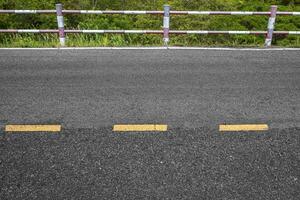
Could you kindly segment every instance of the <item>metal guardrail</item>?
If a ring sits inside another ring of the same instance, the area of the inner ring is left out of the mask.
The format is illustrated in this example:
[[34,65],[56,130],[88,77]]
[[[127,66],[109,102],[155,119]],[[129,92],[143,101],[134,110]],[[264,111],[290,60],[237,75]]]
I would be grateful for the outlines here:
[[[144,14],[159,15],[163,15],[165,11],[144,11],[128,10],[122,11],[114,10],[116,11],[108,10],[63,10],[61,11],[65,14],[111,14],[140,15]],[[270,12],[266,12],[246,11],[170,11],[170,14],[175,15],[270,15]],[[57,10],[0,10],[0,14],[55,14]],[[287,12],[277,11],[276,15],[289,15],[300,16],[300,12]]]
[[[62,4],[56,4],[56,10],[0,10],[0,14],[57,14],[57,19],[58,29],[45,29],[41,30],[29,29],[0,29],[0,33],[59,33],[60,46],[65,46],[65,37],[66,33],[87,33],[102,34],[106,33],[119,34],[162,34],[164,43],[167,46],[169,42],[169,35],[172,34],[234,34],[257,35],[266,35],[265,44],[266,47],[270,47],[272,42],[273,35],[300,35],[300,31],[274,31],[275,23],[277,15],[288,16],[300,16],[300,12],[287,12],[277,11],[277,6],[272,5],[269,12],[241,11],[171,11],[169,5],[164,5],[164,11],[140,11],[132,10],[120,11],[98,10],[63,10]],[[102,15],[113,14],[136,15],[150,14],[151,15],[163,15],[163,30],[65,30],[64,25],[64,14],[93,14]],[[264,15],[269,16],[268,27],[268,31],[222,31],[200,30],[170,30],[170,15],[260,15]]]

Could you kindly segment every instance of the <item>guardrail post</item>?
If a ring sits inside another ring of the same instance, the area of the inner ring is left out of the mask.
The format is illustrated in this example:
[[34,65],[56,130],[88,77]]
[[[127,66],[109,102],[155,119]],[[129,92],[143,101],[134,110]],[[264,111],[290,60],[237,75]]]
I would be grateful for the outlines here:
[[59,36],[60,44],[63,48],[65,45],[65,37],[64,24],[64,20],[62,10],[63,7],[62,4],[56,4],[57,21],[59,32]]
[[272,42],[273,34],[275,23],[276,17],[277,7],[276,5],[272,5],[270,11],[271,12],[268,23],[268,30],[267,35],[265,41],[265,47],[270,47]]
[[169,40],[169,33],[170,17],[170,6],[168,5],[164,5],[164,12],[163,27],[164,39],[163,37],[164,43],[165,44],[163,45],[168,46]]

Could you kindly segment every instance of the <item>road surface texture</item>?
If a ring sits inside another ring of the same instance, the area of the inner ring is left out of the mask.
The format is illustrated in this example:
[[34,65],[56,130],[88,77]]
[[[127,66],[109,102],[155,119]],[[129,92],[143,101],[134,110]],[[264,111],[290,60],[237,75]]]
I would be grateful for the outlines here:
[[[124,50],[57,50],[0,50],[0,199],[175,199],[300,199],[300,51],[233,51],[211,50],[144,50],[140,49]],[[58,133],[39,132],[13,133],[5,132],[4,127],[8,124],[62,124],[62,131]],[[113,132],[112,127],[116,124],[168,124],[168,132]],[[218,128],[220,124],[268,124],[270,130],[258,132],[220,132]]]

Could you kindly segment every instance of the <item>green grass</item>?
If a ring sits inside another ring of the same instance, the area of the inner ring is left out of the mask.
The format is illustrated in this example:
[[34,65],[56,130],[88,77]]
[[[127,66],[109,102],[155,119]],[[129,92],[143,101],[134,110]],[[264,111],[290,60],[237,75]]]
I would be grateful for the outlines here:
[[[136,34],[132,35],[104,34],[105,35],[95,34],[68,34],[66,41],[66,46],[71,47],[113,47],[136,46],[163,46],[162,35],[140,35]],[[172,36],[171,34],[170,46],[198,46],[209,47],[207,46],[216,47],[263,47],[264,43],[264,36],[244,35],[188,35]],[[59,47],[59,40],[57,34],[42,34],[38,35],[32,34],[9,34],[11,35],[0,34],[0,47],[22,47],[26,48],[33,47]],[[273,46],[284,47],[300,47],[300,36],[290,36],[284,37],[280,36],[276,36],[273,42]]]
[[[300,11],[300,7],[299,0],[254,0],[250,1],[244,0],[174,0],[153,0],[149,1],[133,0],[101,0],[96,1],[86,0],[63,0],[59,1],[55,0],[0,0],[0,9],[54,9],[57,2],[63,2],[64,9],[124,10],[162,10],[164,4],[169,3],[172,10],[200,10],[253,11],[268,11],[271,5],[278,5],[278,11]],[[95,29],[100,30],[104,29],[123,30],[162,30],[163,18],[159,15],[64,15],[65,29]],[[247,30],[251,31],[262,30],[266,30],[268,23],[268,16],[226,16],[186,15],[171,15],[170,30]],[[162,35],[142,35],[134,34],[126,35],[106,34],[102,35],[98,34],[67,34],[67,46],[73,47],[118,46],[163,46]],[[264,44],[264,36],[242,35],[179,35],[177,36],[171,35],[170,45],[175,46],[217,46],[240,47],[262,47]],[[55,15],[42,15],[28,14],[24,15],[6,14],[1,14],[0,21],[0,29],[57,29],[57,20]],[[55,47],[59,46],[58,39],[56,34],[10,34],[0,34],[0,47]],[[300,30],[300,20],[299,16],[278,16],[276,19],[276,30],[281,31],[285,30],[294,31]],[[299,40],[300,36],[276,36],[273,43],[274,46],[287,47],[300,47]]]

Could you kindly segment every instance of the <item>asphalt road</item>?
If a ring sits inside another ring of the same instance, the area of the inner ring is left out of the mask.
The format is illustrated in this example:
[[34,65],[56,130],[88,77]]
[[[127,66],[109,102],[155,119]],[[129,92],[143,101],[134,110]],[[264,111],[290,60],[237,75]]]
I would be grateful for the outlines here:
[[[210,50],[152,50],[0,50],[0,151],[0,199],[300,199],[300,51],[232,51]],[[4,132],[3,127],[7,124],[62,124],[63,130],[59,133],[25,133],[13,134]],[[117,133],[112,131],[113,124],[135,123],[166,124],[170,127],[167,132],[149,133]],[[263,132],[237,132],[219,133],[218,124],[240,124],[242,123],[264,123],[269,125],[270,130]]]

